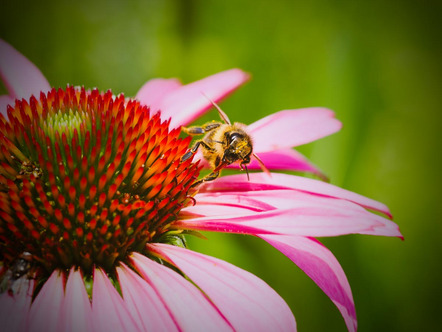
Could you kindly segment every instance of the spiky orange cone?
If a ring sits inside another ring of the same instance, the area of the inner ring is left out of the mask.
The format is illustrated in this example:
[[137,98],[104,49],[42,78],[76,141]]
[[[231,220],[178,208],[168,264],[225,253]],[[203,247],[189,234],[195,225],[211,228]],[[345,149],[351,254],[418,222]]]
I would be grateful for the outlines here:
[[198,176],[199,168],[190,161],[181,162],[180,158],[189,146],[189,139],[178,139],[179,129],[169,130],[167,121],[161,122],[159,113],[151,116],[148,108],[132,100],[126,100],[123,95],[115,96],[109,91],[103,94],[97,90],[89,91],[68,86],[66,89],[52,89],[49,93],[40,95],[40,100],[33,97],[28,101],[17,101],[14,108],[8,107],[8,121],[0,114],[0,241],[4,274],[9,270],[12,279],[17,279],[25,273],[37,281],[45,280],[56,269],[68,272],[71,267],[79,268],[85,275],[90,275],[94,267],[100,268],[112,275],[118,262],[125,262],[130,252],[144,252],[147,241],[159,242],[180,210],[192,202],[190,186]]

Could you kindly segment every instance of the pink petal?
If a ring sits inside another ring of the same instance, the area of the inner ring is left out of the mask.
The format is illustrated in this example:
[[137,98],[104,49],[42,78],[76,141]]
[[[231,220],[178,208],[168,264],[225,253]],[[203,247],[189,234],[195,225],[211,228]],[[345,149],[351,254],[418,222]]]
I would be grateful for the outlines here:
[[260,188],[260,190],[252,191],[228,191],[222,192],[210,191],[198,193],[196,197],[196,204],[182,210],[183,220],[179,220],[174,223],[175,227],[192,228],[201,230],[222,231],[228,231],[253,234],[258,233],[273,233],[312,236],[333,236],[354,233],[358,233],[382,236],[393,236],[402,237],[398,227],[394,222],[372,213],[350,201],[325,196],[321,196],[291,189]]
[[324,182],[303,177],[277,173],[273,173],[270,177],[263,173],[251,173],[249,182],[245,182],[242,175],[233,175],[220,178],[215,181],[202,185],[199,190],[201,192],[218,192],[241,191],[266,190],[286,189],[289,188],[306,192],[321,196],[334,197],[351,201],[366,208],[374,210],[383,213],[391,218],[391,214],[387,206],[379,202],[355,193]]
[[260,235],[260,237],[269,243],[288,257],[306,273],[329,297],[337,307],[342,315],[349,331],[356,331],[357,327],[356,315],[353,298],[349,284],[344,272],[338,261],[328,249],[315,239],[293,236],[269,235]]
[[206,111],[212,107],[211,102],[206,98],[208,97],[215,102],[219,101],[235,90],[249,79],[248,74],[239,69],[231,69],[226,71],[218,73],[200,80],[183,86],[165,95],[163,99],[157,102],[157,106],[161,110],[163,119],[171,118],[171,128],[188,124],[200,116]]
[[29,316],[28,327],[31,331],[60,331],[60,318],[63,313],[64,292],[63,279],[61,272],[56,270],[51,275],[45,283],[32,304]]
[[66,285],[64,305],[62,312],[63,316],[61,320],[61,325],[59,326],[59,330],[68,332],[69,331],[75,332],[76,331],[92,331],[92,308],[83,280],[82,275],[79,271],[72,268],[68,277]]
[[[383,236],[401,236],[396,224],[389,220],[368,211],[356,204],[345,200],[326,197],[319,197],[311,194],[289,190],[266,191],[224,194],[202,195],[196,195],[197,204],[183,210],[195,217],[176,221],[173,227],[182,228],[188,228],[209,231],[229,232],[255,234],[285,234],[321,237],[326,236],[335,236],[356,233]],[[253,200],[255,206],[263,207],[262,211],[247,209],[247,200]],[[225,213],[222,213],[222,205],[225,201]],[[211,204],[217,208],[211,209]]]
[[105,273],[100,269],[95,269],[94,277],[92,301],[93,323],[95,331],[141,331],[142,329],[137,325],[121,295],[117,291]]
[[18,332],[24,331],[26,326],[29,315],[32,296],[32,291],[35,283],[31,280],[22,278],[15,281],[15,283],[20,282],[20,285],[15,289],[19,290],[12,295],[10,295],[7,291],[0,294],[0,327],[5,330],[3,331]]
[[229,193],[225,194],[213,193],[198,193],[196,197],[196,204],[188,207],[182,210],[181,213],[188,215],[190,214],[194,216],[208,216],[212,217],[217,216],[227,216],[242,215],[257,212],[261,212],[271,210],[276,210],[275,206],[270,205],[257,195],[257,193],[248,192],[246,193]]
[[0,76],[4,83],[8,91],[10,96],[14,99],[28,98],[32,95],[39,97],[40,91],[46,92],[50,90],[50,85],[39,69],[24,56],[10,45],[0,38]]
[[6,119],[7,117],[7,105],[9,105],[14,106],[15,102],[15,100],[11,97],[6,95],[2,95],[1,97],[0,95],[0,114],[2,114]]
[[254,152],[259,155],[262,152],[268,152],[276,150],[288,148],[308,143],[336,132],[341,129],[341,123],[334,118],[334,112],[325,108],[304,108],[306,109],[288,110],[278,112],[261,119],[254,123],[248,126],[249,133],[253,137],[254,145]]
[[213,302],[232,325],[235,330],[242,331],[296,331],[296,325],[294,317],[286,303],[274,290],[263,281],[250,273],[221,260],[182,248],[163,244],[155,244],[149,246],[176,266],[188,276]]
[[181,331],[193,331],[197,330],[202,331],[222,331],[226,330],[231,331],[231,328],[215,306],[192,284],[183,277],[168,267],[163,266],[135,252],[132,256],[133,262],[135,266],[144,279],[148,281],[163,301]]
[[139,325],[146,331],[177,331],[178,329],[163,303],[152,287],[143,279],[128,267],[124,265],[117,268],[118,277],[120,282],[122,293],[127,307],[134,317]]
[[[314,174],[324,181],[328,181],[328,178],[305,157],[294,149],[285,149],[283,150],[277,150],[269,152],[265,152],[259,153],[258,157],[262,160],[265,166],[270,170],[285,170],[302,172],[306,172]],[[204,168],[210,168],[210,166],[203,156],[203,155],[199,149],[193,158],[194,162],[199,160],[200,161],[199,165]],[[255,158],[252,158],[251,163],[246,166],[250,170],[262,170]],[[239,169],[239,163],[233,163],[225,168]],[[244,173],[243,177],[247,180],[247,175]]]
[[[262,152],[257,155],[263,162],[266,167],[271,170],[285,170],[311,173],[316,175],[323,180],[327,180],[327,177],[315,166],[305,157],[300,153],[295,150],[291,149],[286,149],[282,150],[278,150],[267,152]],[[256,160],[253,157],[251,163],[247,166],[249,170],[261,170],[261,168]],[[228,167],[239,168],[239,164],[235,163]]]
[[144,84],[141,88],[137,93],[135,97],[137,99],[144,105],[150,106],[152,113],[154,113],[160,109],[160,105],[162,100],[169,94],[181,87],[182,85],[178,79],[165,79],[159,78],[157,79],[153,79]]

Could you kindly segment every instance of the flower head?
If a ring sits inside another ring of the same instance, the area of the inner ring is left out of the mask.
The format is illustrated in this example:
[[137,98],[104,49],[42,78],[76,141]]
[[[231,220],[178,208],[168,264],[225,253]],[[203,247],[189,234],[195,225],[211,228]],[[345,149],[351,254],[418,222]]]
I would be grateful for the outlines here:
[[0,214],[4,221],[0,227],[4,264],[10,265],[25,252],[30,253],[41,269],[38,273],[51,273],[56,269],[69,269],[73,266],[79,267],[84,272],[90,273],[94,265],[111,274],[118,262],[125,261],[130,253],[143,250],[147,242],[158,242],[168,230],[169,225],[183,207],[192,202],[190,187],[198,175],[198,166],[189,162],[181,162],[180,157],[187,149],[189,140],[178,138],[179,129],[169,131],[168,122],[161,121],[159,113],[150,117],[149,109],[135,101],[126,101],[123,95],[115,97],[109,92],[101,94],[96,90],[89,92],[71,87],[40,94],[39,100],[32,96],[29,102],[17,101],[14,108],[8,107],[8,122],[0,115],[1,143],[0,194]]
[[[42,90],[38,98],[33,96],[14,102],[0,117],[0,253],[1,268],[0,322],[11,330],[133,331],[156,330],[297,330],[294,317],[284,300],[264,282],[255,276],[228,263],[187,249],[183,235],[200,231],[230,232],[253,235],[263,239],[282,252],[309,275],[338,307],[350,332],[356,330],[356,314],[349,284],[336,258],[314,237],[331,236],[354,233],[401,237],[397,225],[387,218],[392,216],[383,204],[323,182],[291,175],[273,173],[271,177],[261,173],[251,174],[250,181],[240,175],[226,176],[200,186],[197,192],[191,185],[199,178],[199,162],[181,159],[189,147],[190,139],[179,137],[181,127],[211,107],[201,90],[216,102],[247,80],[248,76],[236,68],[185,86],[174,80],[160,79],[148,82],[137,95],[138,101],[82,88]],[[340,126],[332,111],[321,108],[277,112],[247,127],[254,139],[254,148],[270,169],[305,170],[320,174],[313,166],[290,148],[335,132]],[[37,77],[43,76],[21,56],[19,62]],[[9,82],[10,97],[15,95],[17,80],[11,83],[6,74],[1,76]],[[281,126],[292,129],[285,135],[274,135],[281,132]],[[0,46],[18,53],[2,41]]]

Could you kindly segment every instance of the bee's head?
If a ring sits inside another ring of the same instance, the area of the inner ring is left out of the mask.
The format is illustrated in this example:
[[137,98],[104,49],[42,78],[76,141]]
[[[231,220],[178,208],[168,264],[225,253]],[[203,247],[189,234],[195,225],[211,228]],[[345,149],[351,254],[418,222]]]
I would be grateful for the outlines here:
[[226,164],[230,164],[236,161],[240,161],[242,165],[250,163],[250,157],[252,153],[252,147],[250,139],[247,134],[240,132],[232,132],[228,137],[227,141],[228,145],[224,153],[223,160]]

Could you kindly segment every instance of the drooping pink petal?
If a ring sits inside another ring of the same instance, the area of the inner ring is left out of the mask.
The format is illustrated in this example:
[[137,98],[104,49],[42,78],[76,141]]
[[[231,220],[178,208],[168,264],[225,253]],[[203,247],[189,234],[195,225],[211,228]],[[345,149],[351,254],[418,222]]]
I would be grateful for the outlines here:
[[32,296],[32,292],[34,285],[34,281],[32,280],[22,278],[15,281],[20,283],[20,285],[14,285],[17,291],[12,295],[7,291],[0,294],[0,327],[5,330],[3,331],[18,332],[24,331],[28,320]]
[[94,276],[92,299],[93,327],[95,331],[142,331],[141,327],[137,325],[122,297],[117,291],[105,273],[100,269],[95,269]]
[[4,40],[0,39],[0,76],[9,93],[10,97],[14,99],[28,98],[32,95],[39,96],[40,91],[47,92],[51,88],[47,80],[36,66]]
[[133,263],[144,279],[148,281],[165,304],[180,330],[187,331],[193,331],[197,330],[204,331],[232,331],[231,327],[215,306],[193,285],[183,277],[168,267],[163,266],[135,252],[132,256]]
[[11,105],[12,107],[14,104],[14,99],[11,97],[6,95],[2,95],[1,97],[0,95],[0,114],[2,114],[6,119],[7,113],[7,105]]
[[147,81],[136,94],[135,98],[139,100],[141,103],[150,107],[153,114],[160,109],[160,106],[163,99],[169,94],[181,87],[182,85],[178,79],[165,79],[159,78]]
[[175,89],[169,93],[163,95],[162,100],[157,100],[155,105],[161,110],[163,119],[171,118],[171,128],[188,124],[212,107],[211,102],[206,98],[209,97],[212,101],[218,102],[239,87],[249,79],[248,74],[239,69],[231,69],[210,76],[200,80]]
[[29,316],[27,328],[31,331],[46,331],[48,332],[53,331],[55,332],[60,331],[61,322],[60,318],[63,314],[64,294],[63,276],[60,271],[55,270],[44,284],[42,288],[36,297],[32,304]]
[[248,126],[248,130],[254,141],[254,152],[258,154],[262,152],[266,152],[293,147],[308,143],[336,132],[341,128],[341,122],[334,118],[334,112],[325,108],[306,108],[304,109],[282,111],[272,114],[253,123]]
[[385,204],[379,202],[350,191],[343,189],[328,183],[303,177],[278,173],[272,173],[270,177],[263,173],[251,173],[249,181],[244,180],[243,175],[237,175],[227,176],[220,178],[215,181],[205,183],[199,187],[199,192],[220,192],[239,191],[270,190],[285,189],[289,188],[302,191],[308,192],[316,195],[332,197],[348,200],[367,208],[383,213],[391,218],[392,216],[388,208]]
[[143,279],[129,268],[122,263],[122,266],[117,268],[117,272],[120,283],[123,296],[127,307],[139,325],[146,331],[179,331],[174,321],[161,300],[150,285]]
[[82,277],[81,272],[72,268],[66,283],[64,306],[62,312],[62,319],[60,320],[59,331],[73,332],[92,331],[92,308]]
[[337,307],[341,313],[350,332],[356,331],[357,327],[356,315],[353,298],[349,284],[344,272],[338,261],[328,249],[315,239],[295,236],[267,235],[259,235],[259,237],[265,240],[288,257],[308,275],[329,297]]
[[221,260],[182,248],[165,244],[151,244],[150,248],[160,253],[161,256],[165,257],[187,275],[214,303],[237,331],[296,331],[296,325],[294,317],[286,303],[276,292],[263,281],[250,273]]

